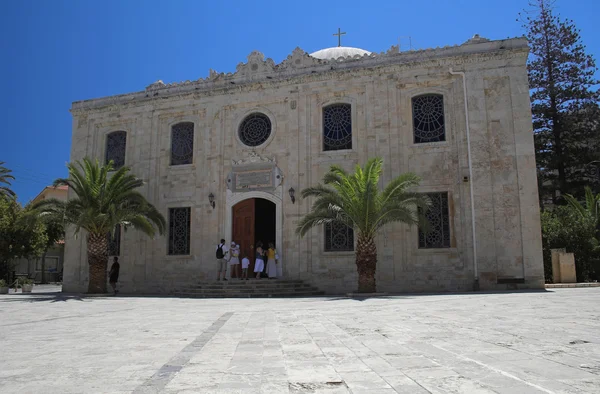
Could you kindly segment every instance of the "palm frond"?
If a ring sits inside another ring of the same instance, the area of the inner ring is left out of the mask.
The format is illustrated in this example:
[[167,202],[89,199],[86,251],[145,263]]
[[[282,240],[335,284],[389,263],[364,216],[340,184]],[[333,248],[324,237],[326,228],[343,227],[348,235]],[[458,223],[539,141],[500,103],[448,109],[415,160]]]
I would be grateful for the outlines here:
[[430,203],[427,197],[410,191],[419,184],[419,178],[414,174],[410,173],[404,174],[394,179],[380,193],[379,183],[383,168],[383,161],[379,158],[369,159],[363,167],[357,165],[353,173],[348,173],[340,166],[331,166],[330,171],[324,175],[323,180],[324,185],[319,184],[305,189],[301,193],[303,197],[316,197],[310,213],[301,220],[297,228],[297,233],[303,237],[311,227],[334,221],[339,221],[357,230],[362,234],[369,237],[374,236],[377,230],[388,223],[401,221],[413,225],[422,224],[424,217],[422,213],[426,210]]
[[73,191],[75,196],[64,202],[53,200],[46,200],[36,204],[36,208],[45,212],[63,212],[65,222],[75,226],[75,233],[83,229],[91,233],[103,236],[112,232],[116,225],[131,226],[151,236],[158,232],[162,235],[166,228],[166,222],[163,216],[137,189],[143,185],[143,181],[132,174],[129,167],[122,167],[113,172],[112,162],[102,166],[98,161],[85,158],[81,161],[68,164],[69,177],[57,179],[53,185],[67,185]]

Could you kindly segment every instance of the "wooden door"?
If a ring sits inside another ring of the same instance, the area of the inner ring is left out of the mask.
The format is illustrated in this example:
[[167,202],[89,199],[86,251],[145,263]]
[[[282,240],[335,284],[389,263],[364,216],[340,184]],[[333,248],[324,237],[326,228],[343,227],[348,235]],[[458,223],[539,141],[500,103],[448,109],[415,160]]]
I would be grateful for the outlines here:
[[232,208],[233,212],[232,231],[232,241],[233,241],[240,245],[240,262],[245,255],[250,259],[249,271],[249,277],[251,277],[253,272],[255,259],[254,258],[255,218],[255,199],[247,199],[237,204]]

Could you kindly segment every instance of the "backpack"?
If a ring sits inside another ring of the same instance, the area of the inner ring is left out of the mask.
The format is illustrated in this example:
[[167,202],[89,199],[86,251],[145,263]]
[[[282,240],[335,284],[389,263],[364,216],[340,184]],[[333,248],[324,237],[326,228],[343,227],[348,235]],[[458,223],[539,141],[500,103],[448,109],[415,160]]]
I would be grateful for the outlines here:
[[216,258],[219,259],[220,259],[224,258],[223,245],[221,244],[220,243],[216,251]]

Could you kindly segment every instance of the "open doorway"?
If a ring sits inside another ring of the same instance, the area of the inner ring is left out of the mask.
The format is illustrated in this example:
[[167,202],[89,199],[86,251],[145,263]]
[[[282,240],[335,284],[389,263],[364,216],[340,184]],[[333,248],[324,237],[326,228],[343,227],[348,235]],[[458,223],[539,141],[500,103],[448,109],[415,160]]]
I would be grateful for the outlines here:
[[263,243],[263,248],[268,248],[268,242],[276,242],[276,205],[269,200],[258,198],[251,198],[240,202],[232,207],[232,240],[240,245],[240,261],[245,255],[250,259],[249,272],[249,278],[254,270],[255,254],[256,245],[259,241]]

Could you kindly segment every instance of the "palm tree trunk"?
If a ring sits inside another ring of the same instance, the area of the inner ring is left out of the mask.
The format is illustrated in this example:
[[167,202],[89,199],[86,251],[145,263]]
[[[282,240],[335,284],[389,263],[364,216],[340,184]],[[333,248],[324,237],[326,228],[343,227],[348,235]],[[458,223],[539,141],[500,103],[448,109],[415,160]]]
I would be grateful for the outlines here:
[[356,262],[358,274],[358,293],[372,293],[376,292],[376,281],[375,277],[377,261],[377,252],[375,243],[373,238],[370,238],[359,235],[357,243]]
[[89,234],[87,246],[88,250],[89,276],[88,293],[92,293],[99,294],[106,293],[107,289],[107,280],[106,276],[107,266],[107,240],[105,235]]
[[41,276],[41,284],[46,284],[45,269],[46,271],[45,262],[47,251],[46,249],[43,254],[41,260],[41,271],[42,269]]

